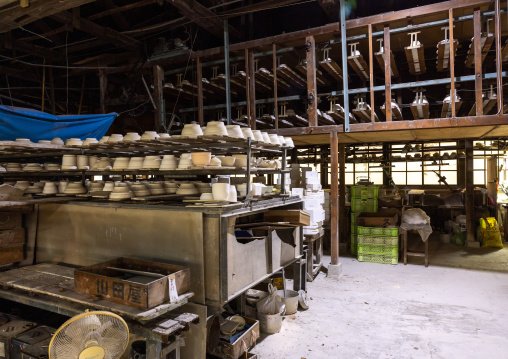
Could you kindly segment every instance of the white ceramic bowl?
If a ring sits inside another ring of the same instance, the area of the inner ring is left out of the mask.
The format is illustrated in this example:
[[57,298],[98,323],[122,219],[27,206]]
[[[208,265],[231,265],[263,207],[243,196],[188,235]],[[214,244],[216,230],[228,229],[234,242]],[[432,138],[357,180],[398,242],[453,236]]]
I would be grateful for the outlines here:
[[128,170],[135,170],[139,169],[143,166],[144,158],[145,157],[133,157],[129,159]]
[[130,158],[126,157],[117,157],[114,161],[113,169],[116,170],[123,170],[127,169],[130,161]]
[[243,132],[241,130],[239,125],[227,125],[226,128],[228,136],[236,138],[244,138]]
[[157,155],[156,156],[152,155],[150,156],[145,156],[142,167],[142,169],[157,169],[157,171],[160,167],[161,161],[161,157]]
[[91,144],[95,144],[100,142],[95,138],[86,138],[83,142],[83,146],[87,146]]
[[228,134],[227,130],[224,124],[224,122],[220,121],[212,121],[207,123],[207,126],[204,132],[204,135],[209,135],[211,136],[216,135],[223,136],[227,136]]
[[279,137],[277,134],[269,134],[270,143],[275,145],[279,145],[279,146],[281,145]]
[[61,138],[57,137],[56,137],[51,140],[51,144],[60,145],[64,145],[64,142]]
[[256,141],[264,143],[264,139],[262,134],[260,130],[252,130],[252,132],[254,136],[254,140],[256,140]]
[[89,169],[89,157],[86,155],[77,155],[77,159],[76,161],[78,170],[79,169],[85,170]]
[[199,124],[194,124],[190,123],[192,124],[185,124],[183,129],[181,133],[181,136],[189,137],[193,137],[202,136],[203,134],[203,132]]
[[202,193],[200,196],[200,200],[213,200],[213,193]]
[[223,157],[220,157],[221,162],[223,167],[234,167],[236,159],[235,157],[231,156],[227,156]]
[[130,132],[126,134],[123,139],[124,142],[133,141],[137,141],[141,139],[141,136],[136,132]]
[[209,161],[211,162],[207,165],[214,167],[221,167],[222,165],[221,160],[219,158],[215,157],[214,157]]
[[249,136],[253,142],[254,141],[256,140],[254,135],[253,132],[250,127],[243,127],[245,128],[241,128],[242,133],[244,138],[247,139]]
[[81,139],[77,138],[70,138],[65,141],[65,145],[70,146],[82,146],[83,142]]
[[263,138],[263,142],[267,144],[270,144],[271,142],[269,134],[266,132],[261,132]]

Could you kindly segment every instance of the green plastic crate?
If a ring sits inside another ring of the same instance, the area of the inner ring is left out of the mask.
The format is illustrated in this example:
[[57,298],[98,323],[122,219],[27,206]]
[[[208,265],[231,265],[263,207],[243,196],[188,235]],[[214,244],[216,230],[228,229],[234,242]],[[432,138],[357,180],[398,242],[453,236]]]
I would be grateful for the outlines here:
[[382,263],[383,264],[398,264],[398,254],[394,256],[392,255],[367,254],[365,254],[358,252],[357,259],[362,262]]
[[369,227],[357,226],[357,231],[356,233],[361,235],[380,236],[392,236],[390,237],[397,236],[399,235],[398,227]]
[[351,197],[357,197],[366,199],[367,198],[378,198],[379,194],[379,186],[352,186],[351,189]]
[[351,212],[351,233],[354,234],[358,234],[357,231],[357,227],[358,227],[356,223],[356,218],[362,213],[359,213]]
[[358,244],[357,239],[357,235],[353,235],[352,233],[351,238],[351,243],[350,250],[352,255],[355,256],[357,255],[357,248]]
[[368,254],[387,255],[394,256],[398,255],[398,246],[381,245],[367,244],[358,244],[358,248],[357,250],[359,254]]
[[377,212],[378,210],[378,199],[376,198],[368,198],[352,197],[351,204],[351,211],[354,212]]
[[398,236],[391,237],[373,236],[358,235],[357,240],[358,240],[358,244],[368,244],[383,245],[394,246],[398,246]]

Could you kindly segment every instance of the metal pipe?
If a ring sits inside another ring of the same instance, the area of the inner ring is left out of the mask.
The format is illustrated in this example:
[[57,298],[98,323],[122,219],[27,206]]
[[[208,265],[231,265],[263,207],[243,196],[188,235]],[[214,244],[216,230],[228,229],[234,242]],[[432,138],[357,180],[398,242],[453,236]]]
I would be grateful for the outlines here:
[[[290,101],[301,100],[304,98],[299,95],[292,95],[294,96],[289,96],[278,98],[278,101],[282,102],[283,101]],[[215,105],[202,106],[204,110],[212,110],[216,109],[225,108],[228,104],[219,104]],[[257,104],[265,104],[274,102],[273,97],[268,99],[262,99],[254,101]],[[247,101],[241,101],[237,102],[231,103],[231,107],[243,106],[247,105]],[[180,110],[180,113],[184,113],[197,111],[197,107],[191,107],[193,108],[188,108]]]
[[345,4],[346,6],[345,0],[340,0],[340,23],[341,29],[342,51],[342,59],[343,81],[343,86],[344,106],[343,104],[344,112],[344,132],[350,132],[349,113],[349,102],[348,79],[347,56],[346,26],[345,13],[346,13]]
[[224,49],[225,65],[226,87],[226,96],[227,124],[230,125],[231,123],[231,102],[230,79],[230,70],[229,47],[229,32],[228,21],[226,18],[224,21]]

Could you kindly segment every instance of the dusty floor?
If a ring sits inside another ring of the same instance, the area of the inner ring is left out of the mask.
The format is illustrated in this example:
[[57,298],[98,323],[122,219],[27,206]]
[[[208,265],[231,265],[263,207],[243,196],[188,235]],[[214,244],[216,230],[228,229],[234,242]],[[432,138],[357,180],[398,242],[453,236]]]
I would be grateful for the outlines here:
[[[508,358],[508,314],[505,307],[508,302],[508,248],[499,251],[458,248],[450,244],[443,244],[433,241],[431,245],[430,266],[426,268],[418,263],[419,258],[413,259],[408,266],[362,263],[351,257],[341,257],[344,276],[338,281],[328,279],[322,272],[307,288],[312,299],[310,309],[288,317],[284,320],[281,332],[275,335],[263,336],[252,351],[264,359],[378,358],[491,358]],[[329,264],[329,257],[325,257],[325,264]],[[477,267],[482,270],[464,269]],[[450,268],[454,266],[461,266],[466,268]]]

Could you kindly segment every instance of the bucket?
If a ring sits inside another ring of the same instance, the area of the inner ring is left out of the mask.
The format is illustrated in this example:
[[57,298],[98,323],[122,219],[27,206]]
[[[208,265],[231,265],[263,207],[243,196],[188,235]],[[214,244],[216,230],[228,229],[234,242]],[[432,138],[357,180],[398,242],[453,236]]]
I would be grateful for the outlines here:
[[280,297],[285,305],[285,313],[286,315],[290,315],[296,313],[298,308],[299,298],[299,293],[293,290],[286,290],[286,296],[284,296],[284,290],[278,290],[277,293]]
[[451,234],[449,233],[441,233],[440,236],[440,241],[443,243],[450,243],[451,238]]
[[268,314],[264,314],[257,312],[257,318],[260,324],[260,332],[267,334],[274,334],[280,332],[282,324],[282,317],[279,313],[272,315]]

